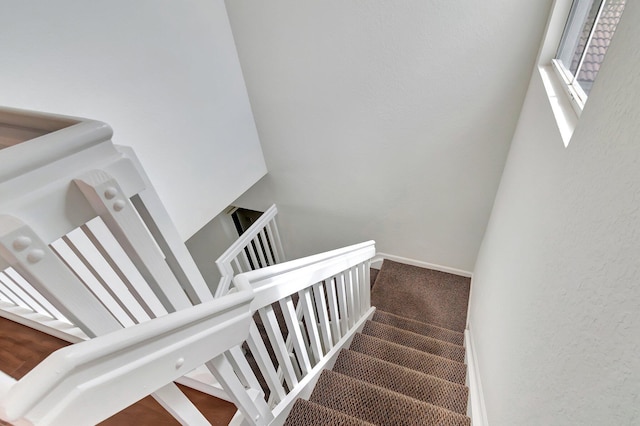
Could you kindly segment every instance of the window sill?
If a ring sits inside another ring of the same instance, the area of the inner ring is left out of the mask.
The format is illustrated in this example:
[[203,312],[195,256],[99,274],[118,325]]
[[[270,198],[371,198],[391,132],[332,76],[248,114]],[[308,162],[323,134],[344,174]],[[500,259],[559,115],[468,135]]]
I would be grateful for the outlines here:
[[553,113],[563,142],[566,148],[569,143],[579,119],[578,115],[574,109],[570,99],[551,64],[539,66],[538,69],[550,103],[551,108]]

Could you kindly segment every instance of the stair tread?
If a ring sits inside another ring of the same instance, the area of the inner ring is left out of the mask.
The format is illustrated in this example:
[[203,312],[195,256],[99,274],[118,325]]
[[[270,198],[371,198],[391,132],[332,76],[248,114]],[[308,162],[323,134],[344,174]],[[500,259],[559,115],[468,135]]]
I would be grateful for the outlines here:
[[464,347],[408,331],[389,325],[372,321],[367,321],[362,331],[362,333],[405,346],[454,360],[463,363],[465,356],[465,351]]
[[470,425],[470,419],[463,415],[407,396],[348,376],[334,371],[327,370],[323,371],[309,400],[327,407],[378,425],[436,425],[447,426]]
[[379,359],[354,351],[343,349],[340,353],[333,368],[333,371],[397,392],[416,399],[436,405],[461,414],[466,413],[467,408],[468,390],[466,386],[454,383]]
[[355,351],[386,361],[449,381],[454,383],[465,384],[466,378],[466,365],[456,361],[395,343],[372,336],[359,333],[354,336],[349,349]]
[[323,424],[341,426],[373,426],[373,424],[341,412],[313,402],[302,399],[298,399],[294,404],[283,426],[299,426],[318,425]]
[[372,319],[374,321],[390,325],[409,331],[458,345],[463,345],[464,339],[464,334],[459,332],[438,326],[415,320],[407,318],[388,312],[377,310]]

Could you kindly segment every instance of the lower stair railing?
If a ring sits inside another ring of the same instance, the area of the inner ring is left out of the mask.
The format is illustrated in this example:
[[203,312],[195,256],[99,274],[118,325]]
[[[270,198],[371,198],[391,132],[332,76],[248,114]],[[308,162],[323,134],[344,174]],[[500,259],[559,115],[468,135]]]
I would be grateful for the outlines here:
[[[252,294],[249,289],[223,298],[192,307],[131,327],[60,349],[44,360],[18,382],[0,372],[0,418],[13,424],[58,425],[86,425],[98,423],[153,392],[160,395],[162,400],[174,402],[171,406],[162,404],[183,424],[202,425],[209,424],[202,414],[186,400],[180,405],[183,395],[168,384],[204,362],[215,376],[229,366],[222,354],[227,347],[240,343],[249,325]],[[223,346],[211,342],[224,342]]]
[[[163,400],[179,400],[181,396],[169,395],[174,389],[172,382],[202,364],[214,375],[239,410],[231,424],[267,425],[283,423],[296,398],[308,396],[322,370],[331,366],[337,355],[375,310],[370,305],[369,263],[376,251],[372,241],[240,274],[234,278],[234,289],[225,296],[58,350],[19,381],[0,373],[0,419],[21,424],[96,424],[151,393]],[[193,404],[188,404],[174,412],[176,405],[167,407],[182,424],[197,425],[209,423]]]
[[277,264],[284,261],[285,257],[276,221],[277,207],[272,205],[215,261],[221,276],[213,297],[220,297],[228,293],[231,287],[233,277],[237,274]]
[[[373,313],[374,309],[370,305],[369,261],[375,254],[375,243],[371,241],[238,275],[234,279],[234,284],[240,288],[250,286],[254,292],[254,299],[251,304],[253,318],[245,344],[249,351],[246,358],[255,360],[253,369],[245,371],[247,376],[261,384],[257,403],[262,404],[267,393],[268,407],[276,424],[282,424],[296,398],[308,396],[322,370],[328,367],[343,347],[347,346],[354,334]],[[239,417],[233,421],[248,421]]]

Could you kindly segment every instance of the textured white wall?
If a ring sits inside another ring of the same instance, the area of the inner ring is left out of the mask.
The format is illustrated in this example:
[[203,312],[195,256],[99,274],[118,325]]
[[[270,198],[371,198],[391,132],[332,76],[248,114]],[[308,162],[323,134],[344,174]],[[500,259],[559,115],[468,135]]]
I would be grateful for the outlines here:
[[40,1],[5,0],[0,3],[0,105],[87,117],[107,122],[114,128],[114,142],[134,147],[183,237],[188,238],[266,173],[266,169],[223,1],[118,0],[88,1],[74,0]]
[[281,213],[282,232],[289,255],[297,256],[373,238],[379,251],[471,271],[490,211],[551,1],[516,1],[488,0],[480,2],[426,1],[316,1],[280,0],[265,2],[233,0],[226,3],[268,168],[270,174],[238,202],[252,209],[265,208],[275,201]]
[[190,238],[186,241],[186,245],[199,269],[211,289],[215,291],[221,278],[221,275],[215,263],[218,258],[239,238],[230,215],[222,212],[210,221]]
[[470,316],[490,425],[640,425],[640,143],[640,80],[637,73],[640,68],[640,3],[627,1],[626,10],[569,146],[565,149],[559,135],[538,72],[533,76],[474,273]]

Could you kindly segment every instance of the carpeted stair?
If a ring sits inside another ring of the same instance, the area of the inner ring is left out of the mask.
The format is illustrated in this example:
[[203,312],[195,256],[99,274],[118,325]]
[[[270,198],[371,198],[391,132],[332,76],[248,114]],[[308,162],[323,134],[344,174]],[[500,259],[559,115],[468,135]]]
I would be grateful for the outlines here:
[[385,260],[379,272],[372,269],[372,305],[379,307],[374,315],[354,337],[348,349],[343,349],[338,356],[332,370],[323,371],[308,401],[300,399],[295,403],[285,424],[290,426],[325,425],[440,425],[445,426],[470,425],[472,421],[467,417],[468,389],[465,385],[466,379],[465,351],[463,344],[470,282],[468,278]]
[[325,370],[321,375],[308,401],[297,400],[285,424],[289,426],[323,425],[470,425],[470,420],[467,416],[468,389],[465,385],[466,369],[464,362],[464,349],[460,344],[464,338],[461,333],[384,312],[378,310],[360,333],[356,334],[349,348],[341,351],[332,370]]

